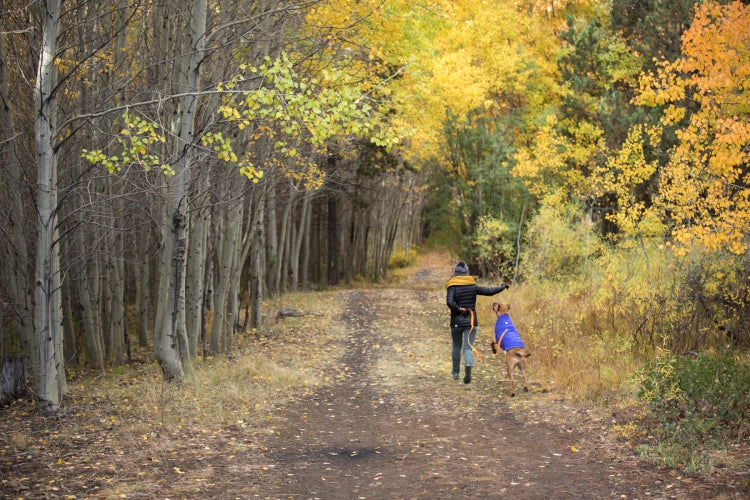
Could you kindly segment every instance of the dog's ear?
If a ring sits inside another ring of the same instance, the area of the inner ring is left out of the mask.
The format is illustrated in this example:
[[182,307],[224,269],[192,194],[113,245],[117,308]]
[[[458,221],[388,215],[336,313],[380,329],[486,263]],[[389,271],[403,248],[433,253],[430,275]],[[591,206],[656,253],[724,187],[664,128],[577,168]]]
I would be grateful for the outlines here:
[[510,313],[511,307],[511,306],[508,302],[508,304],[506,304],[507,309]]
[[492,309],[496,314],[499,309],[500,305],[498,303],[494,302],[493,301],[492,308]]

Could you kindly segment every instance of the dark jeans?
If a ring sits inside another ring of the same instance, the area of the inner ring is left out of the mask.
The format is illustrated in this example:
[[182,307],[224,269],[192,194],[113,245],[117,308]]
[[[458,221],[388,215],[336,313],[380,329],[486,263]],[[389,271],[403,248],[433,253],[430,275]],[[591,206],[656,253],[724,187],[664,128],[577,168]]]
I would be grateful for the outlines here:
[[460,366],[461,351],[463,350],[465,363],[465,366],[472,366],[473,360],[473,354],[469,342],[473,345],[474,343],[478,328],[476,326],[472,331],[470,326],[464,327],[451,327],[452,343],[452,373],[454,376],[459,374]]

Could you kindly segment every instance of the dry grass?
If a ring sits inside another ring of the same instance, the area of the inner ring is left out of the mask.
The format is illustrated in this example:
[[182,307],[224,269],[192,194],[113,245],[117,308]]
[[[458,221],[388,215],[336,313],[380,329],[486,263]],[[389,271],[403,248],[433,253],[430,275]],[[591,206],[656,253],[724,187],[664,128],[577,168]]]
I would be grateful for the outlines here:
[[547,389],[559,391],[574,399],[609,401],[632,393],[633,375],[641,364],[632,356],[629,339],[615,338],[591,330],[587,323],[590,312],[590,303],[560,290],[522,285],[511,288],[513,307],[511,314],[533,356],[537,373]]
[[[334,360],[328,356],[333,340],[343,333],[335,325],[341,306],[332,292],[295,293],[265,304],[268,318],[262,331],[246,333],[235,340],[235,348],[231,357],[223,356],[209,357],[206,361],[198,360],[181,385],[164,383],[158,365],[152,361],[116,369],[103,376],[82,377],[69,383],[71,398],[66,406],[74,409],[87,406],[87,402],[106,401],[117,414],[132,420],[135,434],[143,434],[154,428],[184,425],[218,426],[237,423],[251,427],[260,427],[275,405],[295,391],[321,383],[321,375]],[[289,318],[276,323],[273,319],[278,309],[292,307],[301,311],[322,314]]]
[[[258,436],[274,432],[278,422],[274,420],[277,406],[301,393],[311,392],[326,380],[337,355],[336,347],[343,335],[340,296],[332,292],[293,294],[265,304],[268,318],[262,331],[245,333],[237,338],[231,356],[217,356],[197,363],[181,385],[163,383],[160,369],[147,350],[135,350],[137,361],[127,367],[117,367],[104,374],[74,374],[69,382],[70,393],[63,404],[65,417],[51,419],[41,414],[33,403],[20,401],[3,410],[8,417],[0,426],[0,463],[9,467],[30,465],[42,468],[43,474],[14,475],[0,480],[0,491],[23,491],[32,496],[48,490],[52,498],[57,490],[77,491],[87,498],[119,498],[131,495],[153,497],[153,493],[166,487],[177,496],[193,497],[203,486],[220,482],[226,467],[241,468],[235,472],[243,478],[259,474],[262,463],[234,463],[234,455],[257,455]],[[279,309],[290,307],[317,315],[289,318],[276,323],[273,319]],[[190,474],[183,472],[181,463],[192,470]]]

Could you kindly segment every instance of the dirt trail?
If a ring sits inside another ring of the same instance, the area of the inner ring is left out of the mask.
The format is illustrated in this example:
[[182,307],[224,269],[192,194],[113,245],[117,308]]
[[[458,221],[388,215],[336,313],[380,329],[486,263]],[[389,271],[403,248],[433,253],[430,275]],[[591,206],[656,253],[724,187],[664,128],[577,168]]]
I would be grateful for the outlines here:
[[[503,381],[496,368],[479,364],[475,381],[467,385],[452,380],[449,373],[449,345],[445,342],[425,343],[419,331],[411,331],[408,318],[426,314],[428,326],[444,329],[444,307],[439,292],[405,288],[341,291],[345,305],[341,362],[333,375],[334,382],[278,408],[280,424],[263,445],[269,467],[250,487],[253,493],[242,498],[347,499],[369,499],[552,498],[732,498],[716,490],[644,466],[616,446],[587,412],[559,405],[545,413],[512,406]],[[420,359],[437,355],[446,357],[444,374],[420,371]],[[421,274],[420,282],[435,277]],[[535,398],[535,390],[521,397]]]

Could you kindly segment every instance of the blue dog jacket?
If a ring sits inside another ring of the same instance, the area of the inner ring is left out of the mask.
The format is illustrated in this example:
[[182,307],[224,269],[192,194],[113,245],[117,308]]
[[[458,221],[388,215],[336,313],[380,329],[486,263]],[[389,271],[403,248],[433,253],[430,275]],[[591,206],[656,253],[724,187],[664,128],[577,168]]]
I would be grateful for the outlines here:
[[500,340],[501,336],[503,338],[499,347],[505,351],[515,348],[526,348],[517,330],[508,314],[504,314],[499,316],[498,317],[495,326],[495,344]]

